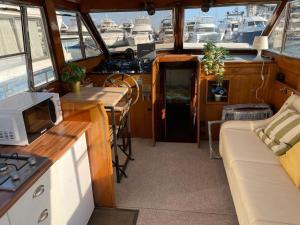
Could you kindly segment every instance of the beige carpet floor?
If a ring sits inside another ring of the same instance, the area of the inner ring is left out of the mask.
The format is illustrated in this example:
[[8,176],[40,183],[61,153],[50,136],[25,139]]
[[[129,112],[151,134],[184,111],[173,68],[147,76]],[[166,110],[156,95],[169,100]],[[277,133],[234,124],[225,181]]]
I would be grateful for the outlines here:
[[136,209],[140,210],[137,225],[238,225],[234,207],[222,161],[220,160],[210,160],[209,156],[207,143],[203,142],[201,149],[197,148],[196,144],[186,143],[157,143],[156,147],[152,147],[151,140],[145,139],[133,139],[133,148],[135,161],[130,162],[127,169],[128,178],[123,178],[121,183],[116,185],[116,191],[117,207],[121,208]]

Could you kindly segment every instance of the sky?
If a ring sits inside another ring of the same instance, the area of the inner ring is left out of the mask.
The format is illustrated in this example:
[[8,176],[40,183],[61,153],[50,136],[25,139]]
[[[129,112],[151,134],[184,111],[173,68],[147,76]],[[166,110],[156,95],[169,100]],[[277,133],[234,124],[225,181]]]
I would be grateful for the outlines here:
[[[221,20],[223,20],[228,11],[231,12],[235,10],[236,8],[240,11],[245,11],[245,7],[241,6],[237,7],[236,6],[234,7],[217,7],[213,8],[207,13],[203,13],[200,8],[194,9],[186,9],[185,12],[185,20],[189,20],[202,16],[213,16],[215,19],[216,17],[215,22],[217,23]],[[134,22],[134,19],[139,16],[148,16],[147,12],[145,11],[139,11],[137,12],[110,12],[92,13],[91,15],[93,19],[96,24],[99,24],[102,19],[106,17],[110,18],[114,21],[120,26],[123,22],[128,21]],[[172,18],[169,16],[173,13],[172,12],[171,10],[163,10],[159,11],[157,10],[155,14],[156,15],[150,16],[151,23],[156,28],[154,29],[158,29],[160,24],[161,20],[165,18]]]

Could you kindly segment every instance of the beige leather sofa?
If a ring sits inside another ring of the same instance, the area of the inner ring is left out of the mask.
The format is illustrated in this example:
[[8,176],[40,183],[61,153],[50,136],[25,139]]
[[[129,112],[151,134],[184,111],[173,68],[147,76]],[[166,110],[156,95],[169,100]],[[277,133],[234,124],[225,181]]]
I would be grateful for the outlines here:
[[[224,165],[228,179],[237,214],[240,225],[300,225],[300,189],[297,189],[289,177],[281,166],[277,158],[273,153],[256,135],[253,131],[255,128],[265,126],[278,115],[278,113],[268,120],[254,121],[230,121],[223,124],[220,134],[220,153],[223,159]],[[300,96],[292,95],[285,103],[280,111],[290,107],[300,112]]]

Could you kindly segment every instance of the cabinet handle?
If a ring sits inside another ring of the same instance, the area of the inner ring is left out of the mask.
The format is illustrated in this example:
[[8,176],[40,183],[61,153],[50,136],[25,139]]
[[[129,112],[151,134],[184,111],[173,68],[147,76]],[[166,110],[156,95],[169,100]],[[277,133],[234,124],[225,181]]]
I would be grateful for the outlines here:
[[38,186],[33,195],[33,198],[36,198],[42,195],[45,191],[45,186],[43,185],[39,185],[41,186]]
[[48,209],[44,209],[46,210],[43,210],[38,219],[38,223],[41,223],[47,219],[49,214],[48,211]]

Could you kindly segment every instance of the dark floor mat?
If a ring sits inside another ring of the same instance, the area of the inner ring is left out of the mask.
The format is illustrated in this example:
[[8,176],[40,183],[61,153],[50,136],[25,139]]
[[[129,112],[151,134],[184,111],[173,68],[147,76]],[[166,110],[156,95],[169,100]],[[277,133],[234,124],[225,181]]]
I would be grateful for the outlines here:
[[139,211],[137,210],[122,209],[114,208],[95,208],[95,209],[92,215],[88,224],[89,225],[136,225],[137,220]]

